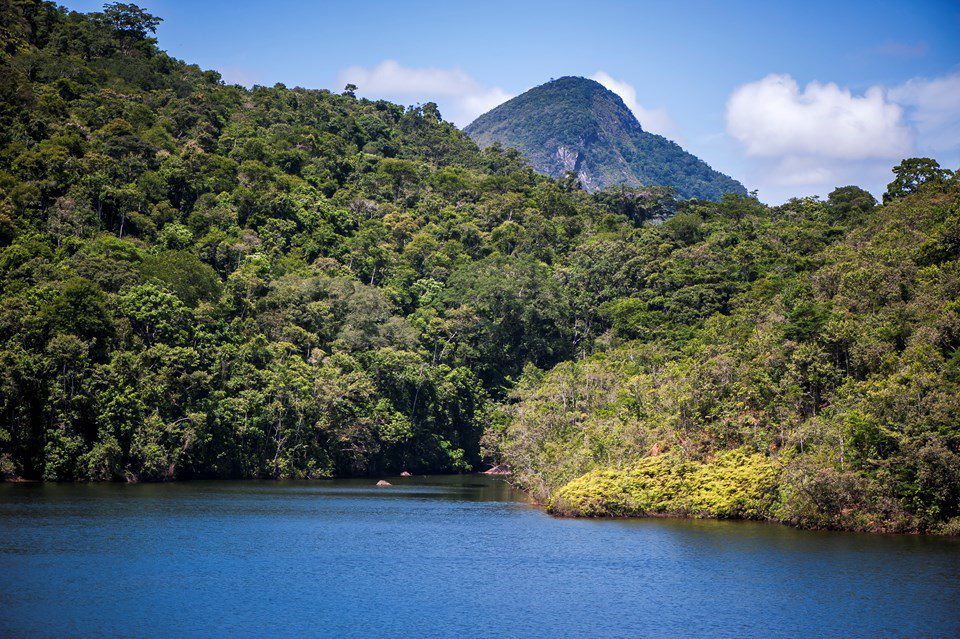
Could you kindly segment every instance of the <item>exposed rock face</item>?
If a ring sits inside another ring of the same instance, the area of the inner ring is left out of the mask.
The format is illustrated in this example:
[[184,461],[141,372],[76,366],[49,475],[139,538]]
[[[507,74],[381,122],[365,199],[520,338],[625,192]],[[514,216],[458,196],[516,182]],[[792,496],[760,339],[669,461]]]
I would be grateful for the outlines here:
[[495,143],[519,149],[537,171],[558,178],[569,172],[574,172],[585,189],[594,190],[614,185],[673,186],[680,197],[718,200],[725,193],[746,194],[746,189],[738,182],[718,172],[670,140],[643,130],[641,124],[618,96],[595,81],[576,77],[564,77],[534,88],[481,116],[464,129],[482,148]]
[[559,162],[561,171],[575,171],[577,167],[577,160],[579,157],[579,153],[571,150],[561,145],[557,147],[556,155]]

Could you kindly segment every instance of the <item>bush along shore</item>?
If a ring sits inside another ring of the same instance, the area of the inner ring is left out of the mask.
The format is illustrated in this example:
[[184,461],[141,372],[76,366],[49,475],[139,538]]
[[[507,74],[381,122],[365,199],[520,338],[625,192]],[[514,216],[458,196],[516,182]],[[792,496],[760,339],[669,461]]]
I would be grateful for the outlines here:
[[770,517],[777,487],[778,468],[767,456],[740,450],[722,452],[709,462],[687,461],[665,454],[645,458],[622,470],[597,470],[573,480],[556,491],[547,504],[548,511],[558,515],[588,517],[609,516],[620,517],[665,515],[725,518],[760,519]]
[[[921,528],[905,514],[898,520],[870,508],[863,495],[848,486],[840,504],[828,502],[837,499],[835,483],[838,478],[826,473],[799,481],[782,476],[787,468],[768,456],[739,449],[720,453],[707,462],[688,461],[666,454],[645,458],[624,469],[609,469],[592,471],[560,487],[547,501],[546,508],[550,514],[568,517],[668,517],[754,520],[776,522],[803,528],[876,532],[917,532]],[[960,535],[960,521],[954,519],[921,530],[937,534]]]

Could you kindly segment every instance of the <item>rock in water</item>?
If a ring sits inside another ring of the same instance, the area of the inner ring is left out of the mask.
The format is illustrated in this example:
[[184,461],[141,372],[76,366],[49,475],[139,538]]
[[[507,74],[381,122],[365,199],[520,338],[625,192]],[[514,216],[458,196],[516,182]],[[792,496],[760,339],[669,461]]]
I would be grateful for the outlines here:
[[403,477],[408,477],[413,475],[410,472],[404,471],[399,474]]
[[511,474],[511,470],[507,464],[501,464],[493,467],[483,472],[483,474],[496,475],[507,475]]
[[389,487],[393,485],[385,480],[381,480],[377,482],[376,486],[379,487]]

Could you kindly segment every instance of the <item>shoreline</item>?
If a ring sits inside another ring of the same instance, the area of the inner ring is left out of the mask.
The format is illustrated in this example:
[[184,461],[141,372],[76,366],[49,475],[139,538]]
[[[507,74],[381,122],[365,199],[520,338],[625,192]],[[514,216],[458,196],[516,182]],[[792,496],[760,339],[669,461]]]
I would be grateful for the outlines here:
[[437,477],[468,477],[502,481],[513,489],[526,495],[528,504],[553,518],[564,520],[625,521],[658,520],[716,521],[754,523],[780,526],[803,531],[830,533],[850,533],[864,535],[926,537],[960,539],[960,534],[945,532],[910,530],[897,531],[891,530],[868,530],[851,528],[804,526],[772,518],[698,516],[693,514],[672,512],[656,512],[617,514],[607,512],[588,515],[576,514],[552,507],[546,502],[534,498],[531,492],[509,479],[512,475],[500,473],[490,474],[482,471],[466,473],[431,473],[404,475],[384,475],[337,477],[293,478],[194,478],[154,481],[53,481],[19,478],[7,478],[0,481],[0,485],[58,486],[132,485],[187,484],[209,482],[244,483],[249,482],[296,482],[369,481],[371,489],[377,487],[377,481],[386,480],[391,482],[390,488],[401,487],[404,480]]
[[878,536],[933,537],[939,538],[960,539],[960,535],[956,534],[927,531],[920,531],[862,530],[849,528],[831,527],[806,527],[775,519],[756,519],[737,517],[730,517],[726,518],[673,513],[656,513],[621,515],[608,515],[584,516],[553,512],[542,503],[533,503],[537,507],[556,519],[607,521],[656,520],[716,521],[721,522],[752,523],[779,526],[801,531],[829,533],[847,533],[863,535]]

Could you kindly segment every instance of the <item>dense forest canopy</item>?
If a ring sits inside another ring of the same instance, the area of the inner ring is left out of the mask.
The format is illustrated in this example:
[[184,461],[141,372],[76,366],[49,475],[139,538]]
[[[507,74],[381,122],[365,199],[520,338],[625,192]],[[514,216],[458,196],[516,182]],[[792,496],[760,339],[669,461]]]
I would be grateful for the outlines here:
[[45,2],[4,3],[0,237],[2,474],[51,479],[149,479],[197,477],[297,477],[476,468],[480,462],[479,440],[497,400],[527,363],[548,368],[588,345],[601,321],[595,305],[574,303],[575,280],[561,275],[586,238],[599,233],[625,233],[664,206],[671,196],[622,190],[600,199],[535,174],[515,152],[495,148],[483,153],[429,104],[414,108],[356,99],[349,87],[342,95],[298,88],[225,86],[217,73],[181,63],[160,51],[151,35],[159,20],[133,5],[109,4],[100,13],[78,14]]
[[960,530],[960,188],[956,175],[921,157],[900,164],[882,206],[857,186],[771,208],[742,194],[715,201],[678,200],[669,188],[619,187],[588,193],[574,177],[556,180],[536,174],[516,151],[493,145],[482,151],[429,104],[409,108],[316,89],[226,86],[219,75],[168,57],[151,37],[159,19],[132,5],[113,3],[86,15],[36,0],[0,0],[0,477],[131,481],[215,477],[297,478],[478,469],[484,461],[511,463],[518,481],[560,511],[576,514],[674,513],[769,518],[803,525],[884,530]]

